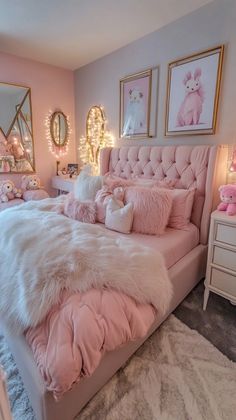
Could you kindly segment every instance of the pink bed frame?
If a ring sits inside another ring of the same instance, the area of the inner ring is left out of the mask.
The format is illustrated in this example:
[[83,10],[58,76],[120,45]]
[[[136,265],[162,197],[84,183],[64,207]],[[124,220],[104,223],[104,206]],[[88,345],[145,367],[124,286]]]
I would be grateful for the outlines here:
[[174,287],[174,295],[169,309],[162,318],[158,317],[146,337],[138,341],[130,342],[123,347],[106,354],[98,367],[91,377],[83,379],[68,392],[59,402],[55,402],[51,393],[46,390],[41,376],[34,362],[32,353],[23,336],[13,336],[9,330],[5,329],[5,334],[21,375],[36,416],[37,420],[72,420],[86,404],[101,388],[167,317],[203,277],[205,273],[207,250],[207,243],[210,215],[212,208],[214,189],[216,181],[216,166],[219,149],[214,146],[196,146],[134,147],[109,148],[103,149],[101,153],[101,175],[109,171],[119,176],[129,178],[134,175],[150,178],[162,179],[166,176],[172,179],[177,179],[177,188],[196,188],[196,194],[191,221],[200,228],[200,243],[180,260],[169,269],[169,275]]

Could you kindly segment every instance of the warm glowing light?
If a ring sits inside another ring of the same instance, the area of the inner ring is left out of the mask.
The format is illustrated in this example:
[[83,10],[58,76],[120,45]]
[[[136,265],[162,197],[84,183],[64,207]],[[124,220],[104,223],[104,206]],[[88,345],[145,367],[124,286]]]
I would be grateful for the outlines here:
[[99,172],[99,158],[101,149],[107,147],[113,147],[114,143],[114,136],[110,132],[105,130],[105,126],[107,122],[102,106],[94,106],[89,110],[87,119],[86,124],[86,136],[82,135],[79,142],[79,148],[78,146],[80,160],[85,164],[89,164],[93,167],[93,171],[95,174]]
[[51,136],[50,127],[51,115],[52,117],[53,111],[49,109],[49,112],[45,119],[46,135],[46,137],[48,144],[49,151],[57,158],[55,159],[60,159],[58,158],[64,156],[68,153],[69,147],[69,137],[72,132],[70,125],[69,117],[67,116],[66,118],[68,126],[68,139],[65,145],[63,146],[57,146],[53,141]]

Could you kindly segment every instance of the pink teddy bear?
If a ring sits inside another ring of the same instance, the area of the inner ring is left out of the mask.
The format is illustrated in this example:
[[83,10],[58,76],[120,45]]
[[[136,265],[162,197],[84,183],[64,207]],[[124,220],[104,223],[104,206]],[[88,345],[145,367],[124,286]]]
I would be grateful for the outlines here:
[[199,124],[200,116],[202,112],[202,106],[204,99],[204,94],[202,86],[200,79],[201,73],[201,69],[197,68],[194,73],[194,75],[192,78],[192,74],[190,71],[186,73],[184,80],[183,78],[183,83],[185,86],[185,96],[184,100],[181,105],[177,117],[176,126],[180,127],[188,125],[195,125]]
[[229,185],[224,185],[219,188],[220,194],[220,198],[222,202],[218,205],[217,209],[221,211],[226,211],[227,215],[232,215],[232,216],[236,214],[236,184],[227,184]]

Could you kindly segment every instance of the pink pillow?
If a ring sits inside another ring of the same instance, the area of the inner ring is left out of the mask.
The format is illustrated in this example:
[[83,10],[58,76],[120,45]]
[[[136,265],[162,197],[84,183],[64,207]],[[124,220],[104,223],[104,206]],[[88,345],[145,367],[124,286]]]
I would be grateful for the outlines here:
[[133,184],[132,180],[128,179],[121,178],[109,173],[108,173],[104,176],[103,183],[104,185],[108,187],[113,191],[113,190],[118,187],[122,187],[124,188],[133,185]]
[[170,215],[168,226],[177,229],[185,229],[190,222],[195,192],[195,189],[191,189],[187,190],[183,189],[175,189],[169,191],[172,197],[173,201],[172,209]]
[[96,205],[93,201],[81,202],[74,198],[73,194],[68,194],[65,201],[63,213],[68,217],[85,223],[89,223],[94,224],[96,221]]
[[42,189],[39,189],[35,190],[27,190],[23,192],[23,199],[26,201],[37,200],[41,200],[47,198],[49,198],[49,194],[44,190]]
[[172,197],[170,193],[167,189],[157,188],[134,187],[130,187],[125,189],[125,203],[133,203],[134,213],[133,225],[132,229],[134,232],[153,235],[159,235],[163,234],[167,225],[172,205]]
[[123,187],[123,188],[131,186],[137,186],[150,188],[155,187],[171,189],[174,188],[177,181],[177,179],[172,180],[167,178],[165,178],[162,180],[158,180],[151,178],[145,178],[136,176],[130,179],[126,179],[118,177],[109,173],[105,175],[104,180],[104,184],[110,188],[112,190],[117,187]]
[[96,220],[101,223],[105,223],[106,210],[107,204],[112,195],[112,192],[109,186],[103,186],[96,194],[95,198],[96,208]]

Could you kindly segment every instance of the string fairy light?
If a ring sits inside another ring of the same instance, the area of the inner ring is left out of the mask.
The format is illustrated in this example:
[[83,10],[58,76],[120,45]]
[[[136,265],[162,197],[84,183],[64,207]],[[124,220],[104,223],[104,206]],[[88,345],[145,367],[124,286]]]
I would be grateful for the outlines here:
[[87,115],[86,126],[86,136],[82,135],[79,141],[79,145],[78,149],[79,153],[79,157],[83,164],[91,164],[94,174],[97,174],[99,171],[99,164],[100,150],[105,147],[113,147],[114,143],[114,137],[110,131],[105,129],[107,121],[105,117],[104,108],[96,105],[91,107]]

